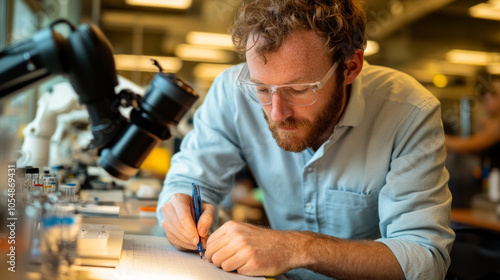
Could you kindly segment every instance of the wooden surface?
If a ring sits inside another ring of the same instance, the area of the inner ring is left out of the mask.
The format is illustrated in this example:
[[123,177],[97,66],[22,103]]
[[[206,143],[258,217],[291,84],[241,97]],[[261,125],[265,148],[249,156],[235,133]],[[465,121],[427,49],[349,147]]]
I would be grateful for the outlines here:
[[487,200],[486,197],[480,195],[480,196],[474,198],[471,208],[459,208],[451,210],[451,218],[452,222],[454,222],[472,226],[498,231],[500,232],[500,217],[497,212],[497,208],[499,204],[492,203]]

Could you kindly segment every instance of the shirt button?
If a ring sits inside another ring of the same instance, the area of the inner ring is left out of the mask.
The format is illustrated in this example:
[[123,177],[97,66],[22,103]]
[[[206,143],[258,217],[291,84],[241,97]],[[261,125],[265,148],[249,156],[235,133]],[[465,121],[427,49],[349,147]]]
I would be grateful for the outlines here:
[[313,172],[314,168],[312,167],[308,167],[307,170],[309,173]]
[[307,210],[311,210],[312,208],[311,204],[309,203],[308,202],[305,206],[305,207]]

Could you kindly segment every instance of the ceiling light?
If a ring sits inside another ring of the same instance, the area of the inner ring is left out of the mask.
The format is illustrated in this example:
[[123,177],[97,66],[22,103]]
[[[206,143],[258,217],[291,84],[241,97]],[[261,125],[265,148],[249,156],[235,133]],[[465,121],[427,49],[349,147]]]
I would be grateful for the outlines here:
[[199,32],[194,31],[188,33],[186,37],[186,42],[193,45],[197,45],[210,46],[225,49],[229,49],[234,50],[234,46],[232,42],[231,36],[228,34],[217,33]]
[[141,6],[156,7],[164,8],[181,9],[189,9],[192,3],[192,0],[126,0],[126,3],[129,5]]
[[484,66],[493,63],[500,62],[500,54],[498,53],[477,51],[463,50],[454,49],[446,53],[446,59],[451,62],[455,63],[466,64],[477,65]]
[[212,80],[221,73],[225,70],[234,65],[228,64],[216,64],[204,63],[200,63],[194,67],[193,71],[193,75],[198,78],[203,79]]
[[208,62],[225,63],[230,62],[233,58],[233,54],[230,52],[218,49],[211,47],[206,47],[193,45],[183,44],[179,44],[175,50],[175,55],[183,60],[192,61]]
[[165,72],[169,72],[174,73],[178,72],[182,66],[182,62],[179,58],[173,57],[152,56],[138,55],[118,54],[114,55],[116,70],[133,71],[154,72],[158,72],[158,68],[152,63],[150,59],[156,59],[159,63]]
[[368,56],[372,55],[378,52],[379,50],[379,44],[375,41],[368,40],[367,43],[366,50],[365,48],[364,55],[365,57]]
[[489,2],[485,3],[481,3],[469,8],[469,14],[473,17],[494,20],[500,20],[500,1],[498,0],[490,0]]

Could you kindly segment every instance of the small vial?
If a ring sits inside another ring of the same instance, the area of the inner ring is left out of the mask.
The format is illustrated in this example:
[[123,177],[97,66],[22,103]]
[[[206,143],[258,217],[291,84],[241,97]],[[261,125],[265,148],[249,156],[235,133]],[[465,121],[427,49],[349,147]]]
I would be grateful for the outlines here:
[[76,202],[76,184],[72,183],[67,183],[66,186],[65,191],[65,195],[69,202]]
[[64,186],[63,182],[65,177],[66,177],[65,172],[65,168],[62,166],[54,166],[52,167],[54,176],[57,180],[56,181],[56,191],[60,190],[59,189],[59,187],[64,188]]
[[54,188],[53,191],[55,192],[59,191],[59,181],[57,177],[57,174],[54,174],[53,181],[50,183],[53,184]]
[[25,190],[27,190],[29,192],[34,190],[34,188],[33,183],[31,177],[32,179],[32,168],[26,167],[25,172],[25,179],[24,184]]
[[51,191],[52,193],[52,189],[51,178],[49,175],[45,175],[43,178],[43,184],[44,192],[50,193]]
[[31,168],[31,183],[32,181],[33,190],[41,191],[40,190],[39,188],[40,186],[41,185],[43,188],[43,184],[40,184],[39,183],[39,168]]
[[57,179],[53,177],[51,177],[49,182],[51,186],[51,192],[56,192],[57,190]]

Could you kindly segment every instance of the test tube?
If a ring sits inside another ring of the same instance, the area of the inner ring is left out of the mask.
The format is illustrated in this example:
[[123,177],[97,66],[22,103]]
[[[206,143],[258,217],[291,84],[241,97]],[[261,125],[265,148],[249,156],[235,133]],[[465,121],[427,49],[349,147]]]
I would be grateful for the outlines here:
[[50,183],[53,184],[53,191],[55,192],[59,191],[59,181],[57,175],[57,173],[54,173],[53,179],[54,180]]
[[46,181],[46,177],[49,175],[47,170],[45,170],[39,174],[39,179],[38,183],[43,185],[43,189],[45,192]]
[[51,192],[56,192],[57,190],[57,179],[54,177],[50,177]]
[[32,172],[32,168],[28,167],[26,167],[25,172],[25,179],[24,183],[25,189],[29,192],[33,190],[33,183],[31,177]]
[[49,182],[48,177],[44,176],[40,176],[41,182],[39,182],[43,184],[43,188],[44,192],[50,192],[50,187],[51,187]]
[[42,192],[43,190],[43,183],[40,182],[39,175],[39,168],[30,168],[30,175],[31,173],[30,180],[30,191],[38,191]]
[[52,185],[51,182],[52,176],[49,174],[48,173],[47,169],[43,178],[43,182],[44,192],[45,192],[49,193],[55,191],[52,189]]
[[65,168],[62,166],[54,166],[52,167],[54,175],[54,176],[56,179],[56,191],[59,190],[59,186],[64,187],[62,184],[65,177]]
[[31,179],[33,190],[34,191],[38,191],[42,192],[43,190],[43,183],[40,183],[39,180],[39,168],[31,168]]

